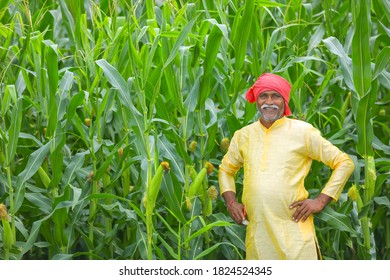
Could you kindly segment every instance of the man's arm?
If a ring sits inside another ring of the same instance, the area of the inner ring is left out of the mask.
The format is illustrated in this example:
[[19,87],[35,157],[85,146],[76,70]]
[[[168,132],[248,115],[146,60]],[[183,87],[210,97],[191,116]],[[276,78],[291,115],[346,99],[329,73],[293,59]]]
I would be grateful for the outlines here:
[[337,200],[344,186],[352,173],[354,169],[354,164],[348,155],[341,151],[327,140],[321,136],[318,130],[313,128],[308,131],[307,144],[308,156],[325,164],[333,170],[331,176],[318,197],[314,199],[308,199],[300,201],[297,201],[291,204],[290,208],[297,208],[293,215],[292,219],[297,222],[301,220],[304,222],[310,214],[320,213],[332,200],[338,201]]
[[236,133],[232,139],[227,152],[223,158],[219,167],[218,178],[219,182],[220,192],[225,201],[229,214],[234,221],[238,224],[242,224],[242,222],[245,218],[245,208],[243,204],[238,203],[236,198],[235,183],[234,177],[238,170],[242,167],[243,159],[238,147],[239,147],[237,136]]

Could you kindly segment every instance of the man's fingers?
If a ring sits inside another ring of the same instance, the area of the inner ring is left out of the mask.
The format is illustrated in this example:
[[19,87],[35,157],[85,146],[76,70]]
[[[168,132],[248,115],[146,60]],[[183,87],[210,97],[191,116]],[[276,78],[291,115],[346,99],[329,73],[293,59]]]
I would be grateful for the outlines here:
[[290,209],[295,208],[297,208],[296,209],[292,217],[292,221],[299,222],[301,219],[303,223],[310,215],[315,213],[319,213],[323,208],[317,200],[306,199],[306,200],[295,202],[294,203],[290,205]]
[[301,206],[303,203],[303,201],[297,201],[295,202],[290,205],[290,208],[295,208]]
[[229,208],[229,213],[231,217],[237,224],[241,224],[244,219],[245,219],[244,214],[244,210],[243,212],[244,206],[240,204],[235,204],[235,205]]
[[306,220],[312,213],[316,213],[315,208],[309,203],[305,203],[296,209],[295,214],[294,212],[293,217],[292,219],[297,222],[299,222],[301,219],[303,223]]
[[306,205],[302,205],[298,207],[293,215],[292,219],[296,222],[300,222],[298,221],[306,214],[307,210],[307,209]]
[[244,219],[242,216],[242,212],[240,215],[240,213],[236,213],[235,217],[234,218],[234,219],[237,224],[241,224]]
[[290,208],[294,208],[298,206],[298,202],[296,202],[292,204],[291,203]]

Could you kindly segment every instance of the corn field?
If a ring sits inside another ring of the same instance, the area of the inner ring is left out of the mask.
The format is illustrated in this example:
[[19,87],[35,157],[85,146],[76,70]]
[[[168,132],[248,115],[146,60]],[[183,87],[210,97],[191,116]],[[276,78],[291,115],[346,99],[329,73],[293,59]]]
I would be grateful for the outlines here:
[[[390,3],[386,0],[323,1],[284,0],[277,1],[261,0],[144,0],[63,0],[0,0],[0,259],[151,259],[164,260],[245,259],[245,227],[234,224],[219,193],[217,174],[219,164],[235,131],[258,118],[256,106],[244,100],[245,92],[263,72],[281,74],[293,84],[290,104],[294,117],[312,123],[329,140],[352,157],[356,167],[340,198],[315,217],[318,240],[324,259],[390,259]],[[316,196],[329,178],[332,171],[315,161],[305,184],[311,196]],[[236,178],[238,197],[242,191],[243,171]]]

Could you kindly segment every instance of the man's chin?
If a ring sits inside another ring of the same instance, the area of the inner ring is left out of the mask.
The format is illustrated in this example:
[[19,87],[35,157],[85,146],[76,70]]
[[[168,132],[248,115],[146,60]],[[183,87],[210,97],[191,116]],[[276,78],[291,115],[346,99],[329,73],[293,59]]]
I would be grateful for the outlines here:
[[279,116],[263,114],[262,113],[261,117],[264,121],[271,122],[273,122],[277,120],[278,118],[279,120]]

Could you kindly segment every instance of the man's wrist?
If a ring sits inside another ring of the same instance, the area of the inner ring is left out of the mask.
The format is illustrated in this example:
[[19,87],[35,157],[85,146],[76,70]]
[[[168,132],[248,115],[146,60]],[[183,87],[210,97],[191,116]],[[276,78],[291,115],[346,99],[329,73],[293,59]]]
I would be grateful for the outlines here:
[[321,193],[316,199],[321,205],[323,210],[324,207],[325,208],[332,199],[331,197],[325,194]]
[[228,202],[227,207],[228,211],[229,210],[233,204],[237,202],[236,199],[232,199]]

